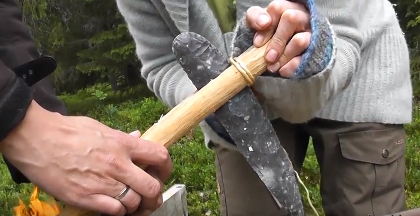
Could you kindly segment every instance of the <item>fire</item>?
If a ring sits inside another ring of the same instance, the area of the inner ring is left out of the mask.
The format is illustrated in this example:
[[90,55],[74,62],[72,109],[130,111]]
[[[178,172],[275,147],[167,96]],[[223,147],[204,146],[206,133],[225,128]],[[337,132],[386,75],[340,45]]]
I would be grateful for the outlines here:
[[14,215],[17,216],[56,216],[58,215],[60,211],[60,207],[58,203],[53,199],[49,200],[51,201],[46,202],[39,200],[39,195],[40,191],[38,187],[35,186],[35,187],[30,197],[29,205],[26,205],[20,198],[19,201],[19,205],[15,207],[14,208]]

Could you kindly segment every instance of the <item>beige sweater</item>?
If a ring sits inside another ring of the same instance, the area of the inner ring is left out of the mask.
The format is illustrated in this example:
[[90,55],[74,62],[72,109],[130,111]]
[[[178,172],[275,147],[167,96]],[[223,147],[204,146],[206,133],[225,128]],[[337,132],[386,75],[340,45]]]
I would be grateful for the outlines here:
[[[387,0],[313,0],[307,0],[315,4],[314,10],[324,17],[332,35],[331,57],[320,71],[306,79],[298,80],[268,77],[259,77],[254,87],[266,97],[262,102],[263,107],[271,119],[280,117],[290,122],[301,123],[316,117],[326,119],[350,122],[373,122],[395,124],[410,123],[412,115],[412,88],[410,80],[409,55],[407,45],[391,3]],[[141,74],[146,80],[150,89],[164,102],[173,108],[196,90],[180,66],[171,49],[172,40],[181,32],[186,31],[195,32],[205,37],[228,56],[231,55],[231,46],[234,33],[222,34],[215,18],[205,0],[117,0],[119,10],[128,24],[129,30],[136,44],[138,56],[143,64]],[[248,8],[253,5],[266,7],[272,0],[237,0],[238,22]],[[203,121],[201,125],[207,142],[211,139],[215,141],[221,140]],[[312,23],[315,27],[318,23]]]

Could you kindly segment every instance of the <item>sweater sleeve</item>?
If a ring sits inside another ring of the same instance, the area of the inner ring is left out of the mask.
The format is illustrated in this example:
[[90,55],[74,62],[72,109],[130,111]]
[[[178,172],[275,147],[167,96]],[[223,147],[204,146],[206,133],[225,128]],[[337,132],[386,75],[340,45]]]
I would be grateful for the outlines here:
[[191,95],[197,90],[181,67],[172,51],[172,43],[176,35],[170,30],[158,11],[150,1],[126,0],[117,0],[118,7],[128,26],[129,31],[133,38],[136,44],[136,51],[139,58],[142,63],[141,75],[146,81],[148,86],[155,94],[159,98],[165,103],[172,108]]
[[[317,1],[316,6],[314,0],[299,0],[300,2],[304,1],[310,13],[311,21],[310,19],[312,34],[310,44],[307,50],[303,53],[301,62],[297,70],[292,78],[288,79],[280,77],[264,76],[259,76],[253,88],[263,96],[263,106],[270,107],[266,114],[272,119],[280,117],[292,123],[300,123],[305,122],[313,118],[316,114],[328,101],[347,87],[359,65],[362,42],[362,37],[359,25],[361,24],[364,11],[362,5],[364,1],[354,0],[341,1],[337,4],[332,1]],[[248,48],[252,45],[253,32],[245,26],[244,18],[242,19],[235,28],[235,36],[232,45],[232,56],[238,56]]]

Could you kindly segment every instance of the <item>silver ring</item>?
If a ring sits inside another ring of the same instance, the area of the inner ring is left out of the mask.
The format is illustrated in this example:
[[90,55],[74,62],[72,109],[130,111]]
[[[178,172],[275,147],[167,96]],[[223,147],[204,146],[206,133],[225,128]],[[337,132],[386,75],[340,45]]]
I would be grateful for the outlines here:
[[118,195],[114,197],[115,199],[119,200],[123,198],[128,192],[130,189],[129,185],[128,187],[127,185]]

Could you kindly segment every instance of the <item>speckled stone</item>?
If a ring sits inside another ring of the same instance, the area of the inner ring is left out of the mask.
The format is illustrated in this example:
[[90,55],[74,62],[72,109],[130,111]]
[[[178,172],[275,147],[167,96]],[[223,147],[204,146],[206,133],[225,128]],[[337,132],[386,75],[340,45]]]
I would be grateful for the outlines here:
[[[288,210],[292,216],[304,216],[304,209],[296,178],[292,164],[285,150],[280,143],[275,131],[254,94],[250,88],[246,87],[215,112],[214,115],[233,141],[237,148],[244,156],[253,169],[264,183],[280,206]],[[220,52],[207,40],[198,34],[190,32],[185,32],[177,36],[173,43],[173,50],[181,65],[196,88],[200,89],[206,85],[213,79],[230,66],[227,58]]]

